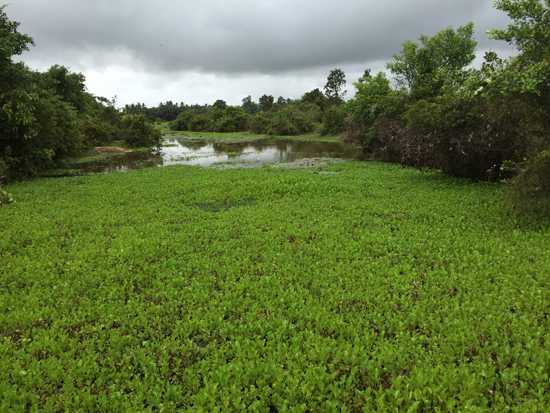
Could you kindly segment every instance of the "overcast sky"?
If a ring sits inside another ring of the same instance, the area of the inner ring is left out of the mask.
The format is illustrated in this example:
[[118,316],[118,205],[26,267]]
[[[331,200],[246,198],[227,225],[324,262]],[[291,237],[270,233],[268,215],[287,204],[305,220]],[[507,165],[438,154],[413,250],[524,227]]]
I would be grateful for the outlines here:
[[233,105],[240,105],[243,97],[250,95],[256,102],[262,94],[296,98],[317,87],[322,88],[331,69],[340,68],[346,72],[348,97],[354,96],[352,83],[369,67],[375,72],[383,70],[393,54],[399,53],[406,39],[416,40],[422,34],[431,35],[450,25],[457,27],[473,20],[475,24],[475,36],[478,41],[478,56],[474,65],[479,66],[485,51],[494,50],[504,58],[515,52],[507,43],[489,40],[486,31],[492,28],[504,28],[510,22],[505,14],[493,8],[493,0],[112,0],[13,0],[5,10],[10,19],[21,22],[19,30],[33,37],[36,45],[21,57],[30,68],[44,71],[54,64],[66,65],[72,72],[81,72],[87,77],[86,85],[91,93],[110,98],[117,94],[117,106],[139,102],[152,106],[168,100],[189,103],[212,103],[217,99],[222,99]]

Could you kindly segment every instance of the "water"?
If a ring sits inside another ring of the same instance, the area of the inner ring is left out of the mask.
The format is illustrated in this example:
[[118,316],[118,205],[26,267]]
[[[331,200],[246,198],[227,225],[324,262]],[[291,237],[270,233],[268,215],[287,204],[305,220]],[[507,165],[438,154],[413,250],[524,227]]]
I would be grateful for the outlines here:
[[241,143],[222,143],[190,142],[173,138],[165,140],[165,145],[170,145],[161,148],[160,152],[151,151],[120,154],[105,160],[97,161],[82,165],[84,171],[102,173],[131,170],[179,164],[224,168],[233,167],[253,167],[266,162],[274,162],[295,163],[301,160],[313,162],[321,160],[366,160],[360,148],[353,145],[341,142],[307,142],[287,140],[270,139]]

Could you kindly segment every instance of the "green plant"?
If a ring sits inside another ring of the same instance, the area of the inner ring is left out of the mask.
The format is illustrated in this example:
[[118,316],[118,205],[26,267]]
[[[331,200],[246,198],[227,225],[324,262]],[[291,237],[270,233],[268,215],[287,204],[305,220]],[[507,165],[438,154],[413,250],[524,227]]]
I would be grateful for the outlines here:
[[160,130],[156,129],[152,123],[143,115],[125,115],[122,119],[123,137],[124,141],[131,147],[160,147],[162,143],[162,134]]
[[542,152],[532,161],[515,177],[508,182],[503,198],[505,207],[505,214],[521,222],[535,222],[539,225],[548,225],[550,222],[550,151],[547,150]]
[[1,190],[1,187],[0,189],[0,205],[3,205],[13,203],[15,202],[11,193],[7,193],[6,191]]
[[322,117],[323,123],[323,128],[321,132],[322,135],[328,135],[326,134],[334,135],[343,132],[345,129],[345,119],[346,115],[345,111],[338,107],[331,107],[324,112]]

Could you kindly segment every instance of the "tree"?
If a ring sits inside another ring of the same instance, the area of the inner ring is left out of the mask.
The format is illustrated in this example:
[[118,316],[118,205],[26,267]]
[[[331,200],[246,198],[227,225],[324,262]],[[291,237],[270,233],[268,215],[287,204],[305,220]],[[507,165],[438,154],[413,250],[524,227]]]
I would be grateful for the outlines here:
[[218,99],[212,106],[220,109],[224,111],[227,106],[226,102],[222,100]]
[[544,6],[542,0],[496,0],[495,3],[496,8],[507,13],[514,22],[509,25],[506,29],[493,29],[488,31],[490,38],[501,40],[514,44],[524,57],[534,62],[540,62],[549,58],[550,42],[550,11],[548,6]]
[[403,43],[403,48],[399,55],[393,55],[394,60],[385,65],[395,76],[399,85],[407,88],[414,99],[420,99],[436,95],[445,83],[452,83],[453,73],[464,68],[474,60],[477,42],[472,39],[474,26],[471,22],[455,30],[450,26],[433,36],[420,35],[419,43],[408,40]]
[[365,79],[368,79],[372,77],[371,74],[371,70],[372,69],[368,68],[366,69],[365,70],[363,76],[358,79],[359,84],[360,83],[363,83]]
[[306,102],[312,103],[316,105],[323,111],[329,106],[329,99],[317,88],[309,92],[307,92],[301,97],[300,101],[305,103]]
[[353,83],[356,89],[355,98],[346,103],[353,112],[353,121],[357,122],[369,127],[374,125],[382,108],[381,104],[382,100],[392,92],[389,81],[384,72],[379,72],[376,76],[367,78],[362,82]]
[[242,103],[241,107],[247,114],[252,115],[256,114],[256,113],[260,112],[260,107],[257,103],[253,101],[250,95],[242,99]]
[[55,94],[59,96],[66,102],[71,104],[79,113],[83,113],[86,109],[86,105],[90,100],[90,95],[86,92],[85,77],[82,73],[70,73],[67,67],[56,65],[52,65],[48,71],[44,73],[45,82],[49,88],[51,88]]
[[259,103],[260,107],[263,112],[268,112],[271,108],[274,102],[274,97],[270,95],[269,96],[264,94],[264,95],[259,98]]
[[279,96],[276,103],[282,108],[287,106],[290,102],[286,99],[281,96]]
[[548,80],[550,76],[550,9],[542,4],[542,0],[496,0],[495,4],[496,8],[506,12],[513,21],[506,29],[493,29],[488,31],[490,38],[506,41],[515,45],[521,53],[518,57],[497,66],[497,71],[490,77],[496,82],[492,83],[488,93],[490,97],[502,95],[508,96],[516,94],[528,93],[540,96],[548,91]]
[[248,96],[242,99],[242,105],[241,107],[249,114],[251,114],[252,109],[252,105],[253,101],[252,100],[251,95]]
[[328,98],[332,101],[334,105],[339,105],[342,101],[343,95],[344,97],[348,90],[342,90],[345,86],[346,82],[345,78],[345,74],[340,68],[332,70],[327,78],[327,82],[324,88],[325,93]]

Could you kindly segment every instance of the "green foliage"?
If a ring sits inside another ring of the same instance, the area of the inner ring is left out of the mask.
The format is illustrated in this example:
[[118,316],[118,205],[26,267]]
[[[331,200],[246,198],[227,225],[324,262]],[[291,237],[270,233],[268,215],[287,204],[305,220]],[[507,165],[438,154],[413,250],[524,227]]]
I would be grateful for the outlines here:
[[288,136],[299,135],[300,131],[295,123],[293,123],[291,118],[288,113],[281,111],[275,113],[270,119],[269,123],[267,127],[267,134],[272,135],[284,136]]
[[342,109],[338,107],[331,107],[324,112],[322,117],[323,127],[321,134],[324,135],[335,135],[341,133],[345,130],[345,122],[346,112]]
[[88,103],[91,99],[89,94],[85,90],[85,76],[81,73],[70,73],[68,69],[64,66],[54,65],[46,72],[42,74],[44,85],[46,88],[50,89],[64,101],[70,104],[80,113],[84,112]]
[[199,132],[204,131],[209,131],[211,127],[211,119],[203,115],[195,115],[189,120],[188,129],[188,130],[193,131]]
[[528,94],[542,95],[547,94],[549,89],[548,82],[550,78],[550,22],[548,18],[550,11],[548,3],[540,0],[498,0],[494,2],[496,8],[507,13],[513,21],[506,29],[493,29],[488,31],[489,36],[494,39],[506,41],[513,44],[520,52],[519,56],[508,61],[493,66],[490,73],[485,73],[485,77],[491,81],[491,86],[486,90],[489,98],[501,95],[510,96]]
[[346,84],[345,73],[340,69],[334,69],[330,71],[327,81],[324,87],[325,94],[329,100],[334,105],[338,105],[343,102],[343,98],[347,92],[346,90],[342,90]]
[[159,130],[155,128],[153,123],[149,121],[145,115],[125,115],[122,119],[122,136],[125,142],[131,147],[160,147],[162,142],[162,134]]
[[213,122],[213,126],[212,128],[214,132],[234,132],[245,131],[249,129],[250,116],[245,113],[243,109],[238,107],[228,106],[223,112],[221,117]]
[[420,35],[420,44],[409,40],[405,41],[399,55],[393,55],[394,60],[385,65],[395,76],[400,86],[408,88],[413,99],[420,99],[430,97],[438,93],[445,84],[449,85],[454,83],[454,73],[464,68],[474,60],[477,43],[473,38],[473,23],[471,22],[466,25],[454,30],[452,26],[442,30],[433,36]]
[[260,113],[255,116],[251,119],[249,126],[251,132],[257,134],[267,134],[267,130],[271,119],[273,114],[267,113]]
[[114,104],[106,99],[93,96],[85,91],[84,76],[80,73],[71,73],[64,66],[54,65],[45,73],[31,71],[22,63],[14,63],[11,57],[29,49],[28,45],[33,43],[32,38],[17,32],[18,23],[9,21],[2,6],[0,12],[0,179],[7,180],[36,176],[47,169],[62,165],[67,157],[75,154],[92,145],[106,143],[120,136],[120,115]]
[[18,203],[2,207],[0,231],[0,380],[2,409],[9,412],[146,411],[365,411],[369,412],[434,411],[539,411],[550,405],[549,370],[550,327],[546,321],[550,299],[550,231],[511,228],[500,221],[502,184],[472,183],[430,172],[424,173],[396,165],[369,162],[340,164],[326,168],[337,174],[314,174],[306,171],[256,168],[224,171],[178,166],[123,173],[31,181],[8,186]]
[[189,110],[184,112],[180,113],[174,121],[169,122],[169,129],[173,131],[185,131],[189,130],[189,124],[192,118],[198,115],[198,112],[195,110]]
[[0,89],[9,85],[5,83],[8,79],[9,69],[12,68],[14,64],[12,58],[15,55],[20,55],[25,51],[29,51],[29,45],[34,45],[33,38],[27,35],[18,32],[19,22],[10,21],[4,10],[8,5],[1,5],[0,8]]
[[7,193],[6,191],[1,190],[1,187],[0,190],[0,206],[10,204],[15,202],[11,193]]
[[507,185],[504,198],[506,214],[523,223],[536,223],[537,226],[550,224],[550,151],[543,151]]
[[86,140],[90,145],[94,146],[98,146],[105,145],[112,141],[111,137],[107,131],[103,127],[100,123],[94,121],[94,120],[85,119],[80,121],[80,127],[83,134]]
[[384,72],[380,72],[374,77],[364,78],[362,82],[358,82],[353,84],[356,90],[355,97],[347,104],[353,113],[352,117],[354,121],[369,126],[374,125],[384,107],[381,105],[382,99],[392,93],[390,82],[387,78]]
[[227,105],[225,101],[221,100],[218,99],[213,105],[213,107],[218,109],[222,110],[222,111],[226,109]]
[[270,95],[269,96],[264,94],[259,99],[259,106],[262,112],[266,112],[270,111],[272,106],[274,102],[274,97]]
[[493,29],[488,31],[489,37],[498,40],[503,40],[509,43],[513,43],[521,53],[522,58],[534,62],[548,61],[550,48],[550,22],[548,18],[549,9],[548,2],[541,0],[496,0],[494,3],[496,9],[506,12],[513,21],[506,29]]
[[330,106],[330,102],[328,98],[317,88],[306,93],[301,97],[300,101],[304,103],[311,103],[317,105],[321,111],[325,110]]
[[290,136],[311,132],[315,129],[315,125],[321,120],[321,112],[316,105],[299,101],[295,101],[272,115],[266,132],[271,135]]

